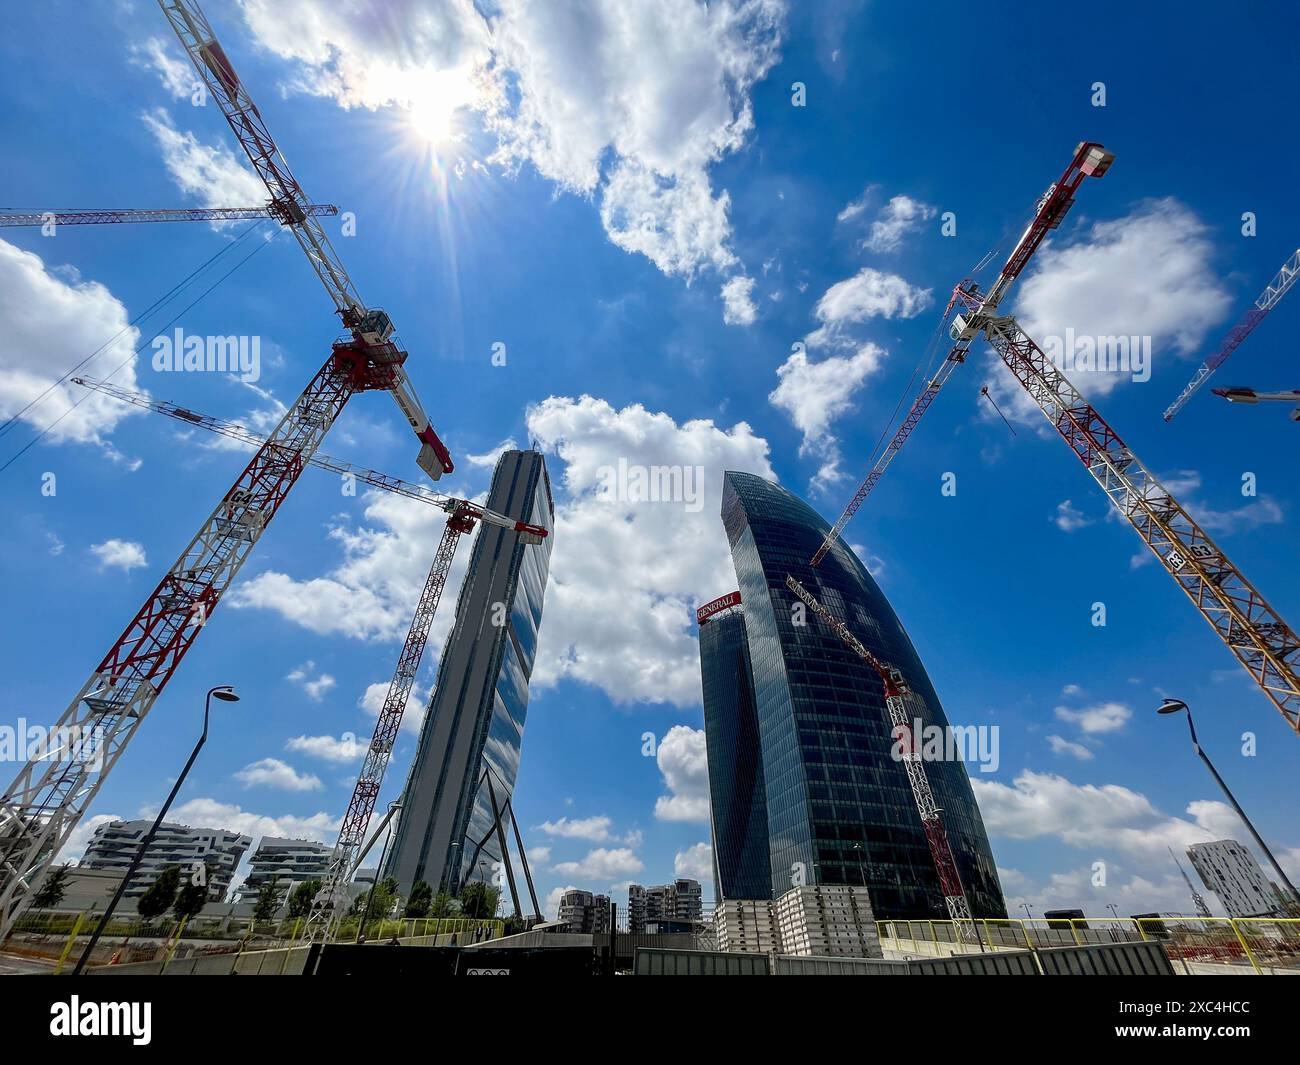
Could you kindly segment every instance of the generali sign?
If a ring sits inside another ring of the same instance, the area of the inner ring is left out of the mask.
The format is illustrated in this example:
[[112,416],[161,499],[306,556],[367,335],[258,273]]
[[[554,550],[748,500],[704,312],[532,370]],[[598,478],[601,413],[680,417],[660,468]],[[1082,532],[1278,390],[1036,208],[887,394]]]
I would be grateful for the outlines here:
[[739,590],[723,596],[704,605],[697,609],[697,623],[702,626],[712,615],[741,603],[741,597]]

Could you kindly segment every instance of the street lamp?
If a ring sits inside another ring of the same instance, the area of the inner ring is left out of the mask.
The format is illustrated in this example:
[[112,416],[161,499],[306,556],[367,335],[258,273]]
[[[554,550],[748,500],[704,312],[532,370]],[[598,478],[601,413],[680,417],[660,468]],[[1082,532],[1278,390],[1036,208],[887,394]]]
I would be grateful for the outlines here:
[[87,945],[84,949],[73,971],[74,976],[82,974],[116,907],[119,903],[144,857],[169,809],[185,780],[208,736],[211,701],[213,697],[225,702],[238,702],[240,697],[231,685],[221,685],[209,690],[206,697],[202,733],[155,820],[143,839]]
[[1022,907],[1026,910],[1027,918],[1032,920],[1032,914],[1028,903],[1022,901]]
[[1163,704],[1157,709],[1157,713],[1167,715],[1181,712],[1185,712],[1194,751],[1202,760],[1261,850],[1266,856],[1282,883],[1293,898],[1300,899],[1300,896],[1274,856],[1198,742],[1190,709],[1184,701],[1170,698],[1166,698]]

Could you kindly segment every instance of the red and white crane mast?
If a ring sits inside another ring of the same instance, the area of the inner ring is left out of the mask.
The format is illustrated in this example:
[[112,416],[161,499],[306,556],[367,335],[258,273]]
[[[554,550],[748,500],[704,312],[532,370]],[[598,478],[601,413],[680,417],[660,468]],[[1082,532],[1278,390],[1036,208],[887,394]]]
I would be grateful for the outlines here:
[[915,803],[939,879],[946,907],[951,919],[966,939],[978,941],[974,922],[938,806],[930,786],[922,755],[918,752],[907,702],[909,698],[920,701],[920,697],[910,690],[901,672],[878,658],[806,588],[792,576],[787,575],[786,584],[795,595],[815,612],[832,631],[877,673],[881,680],[894,736],[903,743],[902,757]]
[[334,343],[332,352],[88,678],[56,723],[57,734],[81,737],[77,755],[27,762],[0,798],[0,941],[26,908],[50,864],[84,814],[330,428],[354,393],[374,389],[391,391],[421,443],[419,466],[434,480],[452,469],[451,457],[434,432],[402,370],[407,355],[392,341],[392,323],[383,311],[367,309],[357,295],[303,193],[198,6],[190,0],[158,0],[163,11],[271,194],[270,211],[285,219],[331,296],[352,337]]
[[394,353],[392,322],[383,310],[366,308],[324,230],[308,210],[310,203],[266,127],[261,116],[199,6],[192,0],[157,0],[197,72],[224,115],[259,177],[270,191],[270,209],[292,219],[291,231],[335,304],[335,309],[357,345],[375,349],[376,359],[392,363],[390,381],[386,385],[422,446],[417,462],[433,480],[452,469],[450,456],[431,424],[401,366]]
[[962,320],[960,329],[955,321],[950,335],[954,344],[937,373],[914,402],[891,440],[811,560],[813,567],[820,563],[887,469],[956,367],[964,362],[982,321],[994,313],[1014,281],[1021,273],[1048,233],[1059,226],[1075,201],[1075,193],[1085,177],[1103,177],[1115,157],[1096,142],[1081,142],[1061,177],[1049,186],[1037,203],[1034,215],[987,293],[979,295],[977,284],[968,279],[957,286],[944,312],[945,320],[958,300],[978,297],[973,310],[967,305],[968,317]]

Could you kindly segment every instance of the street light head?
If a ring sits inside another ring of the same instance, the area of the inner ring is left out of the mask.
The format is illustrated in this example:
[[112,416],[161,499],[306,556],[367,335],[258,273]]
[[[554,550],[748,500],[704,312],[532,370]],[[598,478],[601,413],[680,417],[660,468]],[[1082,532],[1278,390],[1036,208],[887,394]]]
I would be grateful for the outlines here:
[[213,690],[212,695],[219,700],[229,702],[239,702],[241,697],[237,694],[232,686],[223,686]]
[[1157,713],[1162,714],[1171,714],[1188,710],[1187,704],[1183,701],[1169,698],[1166,698],[1163,704],[1157,708]]

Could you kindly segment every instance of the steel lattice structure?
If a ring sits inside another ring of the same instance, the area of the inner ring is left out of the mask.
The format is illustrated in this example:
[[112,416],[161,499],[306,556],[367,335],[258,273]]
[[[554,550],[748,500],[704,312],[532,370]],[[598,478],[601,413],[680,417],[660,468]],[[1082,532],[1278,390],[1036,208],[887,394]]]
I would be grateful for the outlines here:
[[87,680],[57,722],[59,733],[98,736],[94,756],[47,762],[29,761],[0,798],[0,941],[4,937],[53,858],[73,830],[220,601],[340,411],[354,392],[367,386],[367,356],[341,345],[329,358],[269,436]]
[[[1115,157],[1096,142],[1082,142],[1076,148],[1070,163],[1057,181],[1050,185],[1037,203],[1034,215],[1003,266],[994,284],[978,301],[977,314],[987,316],[993,313],[1050,231],[1058,228],[1075,201],[1075,193],[1085,177],[1103,177]],[[951,337],[955,342],[936,374],[913,403],[896,432],[810,561],[816,567],[832,548],[845,527],[877,484],[957,366],[964,362],[977,333],[974,329],[954,330]],[[944,312],[945,321],[959,297],[977,295],[978,287],[968,279],[956,288]]]
[[987,339],[1120,513],[1126,519],[1282,715],[1289,728],[1300,733],[1300,638],[1101,416],[1010,316],[987,321],[985,328]]
[[352,335],[334,343],[331,355],[299,396],[60,717],[56,727],[63,734],[97,736],[95,755],[31,761],[22,769],[0,798],[0,942],[29,903],[51,862],[83,815],[348,400],[358,391],[379,389],[391,392],[422,444],[418,464],[434,480],[453,468],[450,456],[433,429],[401,367],[407,356],[394,341],[392,322],[382,310],[365,308],[313,213],[311,203],[292,174],[201,11],[193,0],[159,0],[159,5],[271,194],[269,210],[292,230]]
[[1291,255],[1252,306],[1227,334],[1216,353],[1208,358],[1197,370],[1181,394],[1165,411],[1163,417],[1167,423],[1171,420],[1201,386],[1233,353],[1300,277],[1300,248]]
[[[119,210],[112,209],[66,212],[0,213],[0,227],[26,227],[52,225],[110,224],[156,222],[235,220],[273,218],[286,226],[293,225],[292,216],[274,203],[262,207],[242,208]],[[307,205],[302,209],[306,217],[337,216],[338,208],[333,205]]]
[[[930,786],[922,755],[917,749],[911,721],[919,718],[924,705],[919,696],[910,690],[901,672],[878,658],[806,588],[792,576],[787,575],[786,586],[830,627],[849,648],[867,663],[881,679],[893,735],[904,743],[901,759],[905,768],[923,830],[934,862],[949,915],[965,939],[978,941],[978,935],[938,806]],[[909,699],[921,705],[912,708],[909,715]]]

